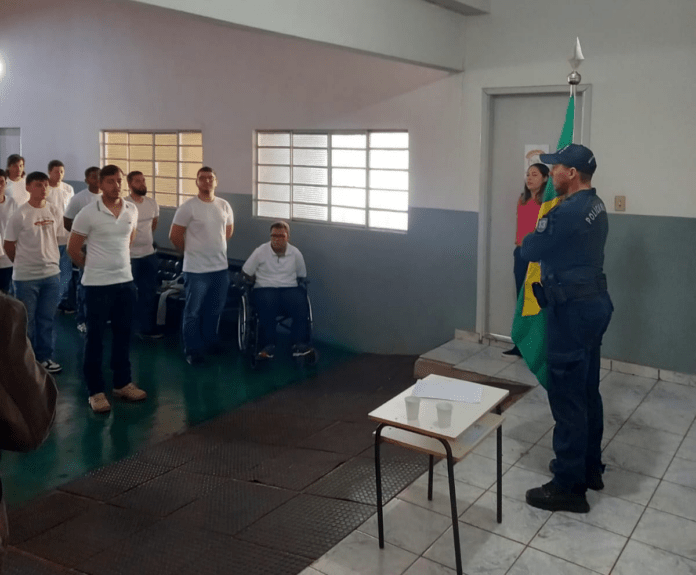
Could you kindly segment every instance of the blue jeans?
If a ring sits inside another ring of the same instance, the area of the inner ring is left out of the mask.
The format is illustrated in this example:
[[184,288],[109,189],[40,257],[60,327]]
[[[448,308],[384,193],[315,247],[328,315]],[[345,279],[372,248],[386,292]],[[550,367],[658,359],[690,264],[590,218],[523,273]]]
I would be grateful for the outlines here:
[[59,248],[60,258],[59,263],[60,275],[60,300],[58,300],[68,307],[74,307],[74,302],[71,302],[69,296],[69,291],[72,275],[72,261],[67,252],[67,246],[61,245]]
[[76,290],[76,324],[86,323],[86,304],[85,287],[82,283],[82,279],[84,274],[84,268],[79,268]]
[[87,325],[83,369],[86,383],[90,396],[104,391],[105,387],[102,372],[103,343],[107,320],[111,319],[112,345],[110,366],[113,373],[113,388],[121,388],[131,382],[130,348],[132,319],[135,300],[135,289],[133,281],[123,283],[99,286],[85,286]]
[[258,314],[261,329],[259,340],[261,348],[270,345],[275,345],[276,339],[276,320],[279,315],[286,315],[292,319],[291,330],[291,344],[306,343],[309,337],[308,328],[308,314],[307,299],[304,290],[298,286],[288,288],[254,288],[252,292],[252,301],[255,309]]
[[137,292],[137,298],[135,320],[135,324],[137,324],[137,331],[141,333],[152,333],[155,327],[154,323],[155,317],[155,306],[157,282],[158,256],[154,253],[144,257],[131,259],[131,266],[133,277]]
[[603,471],[604,467],[601,460],[601,444],[603,432],[603,410],[602,399],[599,391],[600,349],[602,337],[608,326],[614,308],[607,292],[587,298],[572,300],[560,305],[552,305],[547,308],[547,341],[549,376],[548,394],[550,406],[555,422],[553,444],[556,460],[554,467],[554,482],[565,490],[586,491],[586,477],[590,474]]
[[215,272],[201,273],[184,272],[185,302],[182,327],[184,346],[185,355],[204,353],[205,349],[219,344],[218,328],[220,317],[226,301],[229,283],[228,269]]
[[56,311],[60,298],[60,285],[59,274],[45,278],[37,280],[14,281],[14,288],[17,299],[23,302],[27,310],[28,322],[27,326],[28,336],[33,348],[37,361],[42,362],[52,358],[55,345],[55,333],[54,320]]

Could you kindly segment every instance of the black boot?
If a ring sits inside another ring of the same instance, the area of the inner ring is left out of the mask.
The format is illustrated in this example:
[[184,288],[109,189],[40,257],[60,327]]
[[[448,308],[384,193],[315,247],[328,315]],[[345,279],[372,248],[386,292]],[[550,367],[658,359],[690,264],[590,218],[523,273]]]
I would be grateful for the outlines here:
[[540,487],[531,489],[526,492],[526,502],[530,505],[534,507],[550,511],[565,511],[577,513],[586,513],[591,510],[584,493],[568,491],[564,490],[552,482],[550,482]]
[[511,356],[517,356],[521,357],[522,355],[517,346],[514,346],[513,348],[506,351],[502,352],[502,355]]

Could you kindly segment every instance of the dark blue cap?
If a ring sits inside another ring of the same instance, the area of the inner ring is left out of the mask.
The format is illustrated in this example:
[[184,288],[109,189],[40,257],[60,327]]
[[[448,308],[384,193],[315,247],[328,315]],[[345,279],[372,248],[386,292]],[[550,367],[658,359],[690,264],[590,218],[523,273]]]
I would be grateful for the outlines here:
[[588,148],[582,145],[576,144],[571,144],[564,147],[552,154],[540,154],[539,157],[541,161],[547,164],[561,164],[565,166],[575,168],[579,171],[591,175],[595,172],[597,165],[595,157],[592,151]]

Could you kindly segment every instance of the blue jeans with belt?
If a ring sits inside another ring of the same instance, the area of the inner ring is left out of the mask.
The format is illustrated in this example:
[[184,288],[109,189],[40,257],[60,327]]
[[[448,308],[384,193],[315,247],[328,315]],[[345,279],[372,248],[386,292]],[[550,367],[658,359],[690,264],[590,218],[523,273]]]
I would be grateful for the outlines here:
[[28,337],[32,345],[37,361],[42,362],[52,358],[55,345],[55,314],[60,298],[60,283],[59,274],[42,279],[21,281],[14,280],[14,286],[16,297],[24,304],[27,311],[28,321],[27,327]]
[[202,273],[184,272],[185,300],[185,305],[183,313],[183,325],[182,330],[185,355],[191,355],[202,354],[208,349],[219,344],[218,328],[221,314],[224,308],[227,296],[229,283],[229,276],[228,269],[218,271]]
[[603,406],[599,388],[600,360],[600,349],[602,338],[609,324],[614,309],[607,291],[590,297],[566,301],[559,305],[552,305],[547,308],[547,341],[549,376],[548,394],[550,406],[555,422],[553,444],[556,460],[554,467],[554,482],[563,489],[584,493],[586,489],[586,477],[590,474],[603,471],[604,467],[601,460],[601,444],[603,432]]

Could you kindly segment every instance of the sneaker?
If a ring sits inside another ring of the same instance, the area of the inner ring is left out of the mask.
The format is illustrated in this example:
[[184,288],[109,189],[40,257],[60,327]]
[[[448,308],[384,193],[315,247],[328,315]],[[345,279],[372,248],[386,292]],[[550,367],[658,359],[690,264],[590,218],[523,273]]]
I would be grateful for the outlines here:
[[589,513],[590,507],[584,494],[575,493],[563,490],[552,481],[537,488],[531,489],[526,492],[526,502],[530,505],[537,508],[550,511],[566,511],[576,513]]
[[105,413],[111,411],[111,406],[109,402],[104,393],[98,393],[89,397],[89,403],[94,413]]
[[305,344],[295,344],[292,349],[292,353],[293,357],[301,357],[306,356],[310,354],[314,351],[309,345]]
[[113,388],[113,395],[124,400],[133,402],[145,400],[148,394],[143,390],[139,388],[132,382],[121,388]]
[[186,355],[186,361],[191,365],[199,365],[203,363],[204,361],[204,357],[202,354],[198,353],[192,353],[194,354],[190,354]]
[[75,308],[71,308],[61,303],[60,305],[59,303],[58,310],[59,310],[65,314],[72,314],[76,313],[76,309]]
[[159,339],[163,338],[163,334],[161,332],[152,330],[154,331],[146,332],[141,332],[138,334],[140,338],[145,339]]
[[522,355],[520,351],[517,346],[514,346],[513,348],[502,352],[502,355],[509,356],[517,356],[521,357]]
[[82,323],[77,324],[77,328],[78,332],[83,333],[81,334],[86,334],[87,330],[86,322],[85,324],[84,322]]
[[256,355],[260,359],[273,359],[275,351],[275,347],[274,345],[270,345],[265,347]]
[[[602,471],[598,470],[593,471],[595,472],[588,472],[586,476],[586,482],[585,484],[587,488],[595,491],[599,491],[604,488],[604,484],[602,478]],[[549,469],[555,476],[555,464],[556,460],[552,459],[549,464]]]
[[62,367],[54,361],[48,359],[40,363],[48,373],[55,374],[62,372]]

